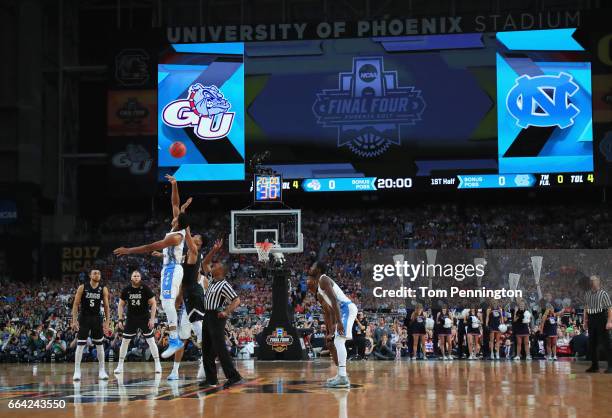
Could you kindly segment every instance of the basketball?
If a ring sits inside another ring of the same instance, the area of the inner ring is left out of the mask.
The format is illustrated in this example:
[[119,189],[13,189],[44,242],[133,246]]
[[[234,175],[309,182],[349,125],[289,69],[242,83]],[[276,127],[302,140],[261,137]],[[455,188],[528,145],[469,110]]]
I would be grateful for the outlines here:
[[171,155],[175,158],[181,158],[185,156],[186,154],[186,147],[183,142],[177,141],[170,146],[169,150]]

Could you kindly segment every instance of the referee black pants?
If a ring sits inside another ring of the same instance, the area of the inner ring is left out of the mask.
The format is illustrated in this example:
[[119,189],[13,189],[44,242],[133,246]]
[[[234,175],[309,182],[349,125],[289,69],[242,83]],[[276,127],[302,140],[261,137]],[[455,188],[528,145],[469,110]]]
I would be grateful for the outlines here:
[[598,367],[598,349],[601,344],[604,348],[604,358],[603,360],[608,362],[608,368],[612,368],[612,347],[609,347],[612,343],[610,335],[611,331],[606,330],[607,316],[607,311],[606,311],[595,314],[588,314],[588,321],[589,345],[589,353],[592,364],[594,367]]
[[203,358],[203,364],[206,376],[206,381],[210,384],[218,384],[217,369],[215,362],[215,357],[219,358],[225,377],[228,379],[240,376],[234,365],[225,343],[225,331],[226,319],[217,318],[217,311],[210,311],[206,310],[203,322],[202,350]]

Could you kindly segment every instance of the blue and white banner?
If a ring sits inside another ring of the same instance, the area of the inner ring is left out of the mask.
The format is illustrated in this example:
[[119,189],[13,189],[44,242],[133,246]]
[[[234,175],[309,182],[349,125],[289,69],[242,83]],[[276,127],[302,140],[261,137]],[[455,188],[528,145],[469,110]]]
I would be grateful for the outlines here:
[[158,177],[161,181],[166,174],[174,175],[178,181],[244,180],[245,154],[244,113],[244,82],[243,43],[209,45],[205,44],[171,45],[172,51],[161,57],[158,67]]
[[[500,174],[514,173],[579,172],[593,171],[593,146],[591,68],[591,62],[576,60],[583,49],[572,36],[576,29],[559,29],[545,31],[499,32],[496,39],[508,50],[500,50],[497,54],[498,156]],[[567,58],[560,51],[571,51]]]

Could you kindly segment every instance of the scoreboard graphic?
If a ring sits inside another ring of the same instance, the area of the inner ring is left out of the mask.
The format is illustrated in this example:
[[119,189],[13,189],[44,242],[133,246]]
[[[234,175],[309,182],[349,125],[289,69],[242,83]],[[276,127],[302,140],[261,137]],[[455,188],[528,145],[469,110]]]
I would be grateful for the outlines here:
[[169,172],[182,181],[204,181],[203,190],[244,192],[253,188],[251,176],[246,174],[245,165],[257,155],[270,155],[263,165],[282,178],[281,190],[285,198],[293,192],[315,193],[334,192],[377,192],[382,190],[516,188],[596,185],[597,151],[603,138],[596,138],[597,125],[593,126],[593,99],[598,94],[596,85],[592,86],[592,47],[585,41],[584,30],[571,28],[507,32],[268,42],[170,45],[159,62],[158,145],[160,179]]
[[158,177],[161,181],[166,174],[170,174],[180,181],[244,180],[245,171],[244,94],[244,81],[243,44],[186,44],[172,46],[162,55],[158,68],[158,158],[159,164]]
[[[585,50],[571,37],[576,29],[555,29],[496,33],[502,47],[497,55],[498,143],[499,173],[510,173],[588,172],[593,170],[593,144],[591,86],[591,63],[574,60],[581,56],[574,53]],[[560,51],[565,52],[568,60],[564,61]]]

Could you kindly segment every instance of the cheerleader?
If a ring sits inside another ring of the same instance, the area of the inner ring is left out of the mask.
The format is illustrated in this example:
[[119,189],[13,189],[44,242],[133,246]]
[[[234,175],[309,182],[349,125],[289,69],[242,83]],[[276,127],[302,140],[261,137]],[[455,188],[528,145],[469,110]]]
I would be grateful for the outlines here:
[[478,342],[481,335],[481,331],[482,315],[474,305],[472,305],[466,315],[468,348],[470,353],[469,360],[477,360],[479,351]]
[[499,355],[501,336],[502,334],[499,328],[500,325],[504,323],[503,310],[500,308],[497,300],[493,300],[492,306],[487,309],[485,320],[485,325],[489,330],[489,342],[490,358],[491,360],[500,359],[500,353]]
[[449,312],[447,305],[443,305],[442,309],[437,315],[436,322],[438,326],[438,334],[439,346],[441,350],[443,360],[453,360],[452,353],[451,335],[452,333],[453,320],[452,313]]
[[541,333],[545,336],[547,357],[548,361],[556,361],[557,359],[556,351],[557,347],[557,328],[558,318],[562,313],[555,313],[553,306],[548,304],[542,316],[540,328]]
[[422,351],[423,357],[426,361],[427,357],[425,347],[425,340],[426,332],[425,325],[426,317],[423,310],[423,305],[419,303],[416,306],[411,316],[411,328],[413,339],[412,356],[412,360],[416,360],[416,356],[418,347],[420,341],[420,346]]
[[514,311],[512,327],[517,343],[516,355],[513,360],[521,360],[522,347],[524,344],[526,355],[526,359],[531,360],[529,336],[530,334],[530,329],[529,325],[531,321],[531,312],[526,307],[525,301],[521,300],[518,304]]
[[[570,305],[569,307],[569,301],[564,301],[564,306],[561,312],[560,317],[560,321],[565,327],[569,327],[571,325],[572,319],[575,315],[575,311]],[[568,304],[566,307],[565,303],[567,303]]]

